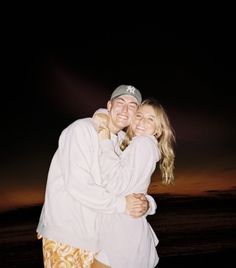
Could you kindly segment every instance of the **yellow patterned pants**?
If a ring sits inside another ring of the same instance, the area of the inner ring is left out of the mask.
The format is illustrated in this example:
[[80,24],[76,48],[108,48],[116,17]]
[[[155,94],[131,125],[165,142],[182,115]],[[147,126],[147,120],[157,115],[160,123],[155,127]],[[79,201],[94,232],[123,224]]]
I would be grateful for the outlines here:
[[95,259],[94,258],[94,262],[91,264],[91,268],[111,268],[111,267],[106,265]]
[[43,239],[43,249],[44,267],[47,268],[91,268],[91,265],[94,259],[94,253],[89,251],[78,249],[80,248],[74,248],[68,245],[51,240],[44,238]]

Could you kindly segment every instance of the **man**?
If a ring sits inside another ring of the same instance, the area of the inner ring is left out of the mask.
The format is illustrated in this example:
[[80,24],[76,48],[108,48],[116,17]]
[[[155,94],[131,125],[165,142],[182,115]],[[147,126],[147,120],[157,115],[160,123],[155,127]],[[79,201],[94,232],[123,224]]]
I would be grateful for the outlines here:
[[[142,195],[129,195],[125,197],[114,196],[101,186],[101,177],[98,159],[99,155],[99,142],[96,130],[95,121],[91,118],[83,118],[76,121],[64,129],[59,139],[59,146],[53,157],[49,171],[44,204],[42,210],[39,223],[37,229],[38,236],[43,238],[43,245],[44,263],[45,267],[58,267],[56,266],[70,261],[69,267],[88,267],[93,260],[94,255],[99,249],[99,242],[98,231],[100,226],[99,217],[99,213],[128,213],[134,217],[139,217],[145,214],[148,209],[148,203],[146,198]],[[115,146],[119,146],[119,140],[122,135],[121,130],[128,126],[136,112],[138,107],[142,100],[141,93],[134,86],[121,85],[114,90],[107,104],[107,108],[111,119],[109,123],[109,128],[112,134],[112,139]],[[155,204],[153,208],[155,211]]]

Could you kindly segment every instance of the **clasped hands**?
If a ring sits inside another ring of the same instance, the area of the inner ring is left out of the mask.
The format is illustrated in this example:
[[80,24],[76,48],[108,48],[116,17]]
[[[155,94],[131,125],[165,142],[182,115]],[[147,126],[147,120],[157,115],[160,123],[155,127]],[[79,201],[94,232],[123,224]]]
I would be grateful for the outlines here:
[[124,198],[126,198],[126,213],[134,218],[138,218],[144,215],[148,211],[149,207],[149,203],[147,199],[144,194],[139,193],[137,194],[132,194],[128,195]]

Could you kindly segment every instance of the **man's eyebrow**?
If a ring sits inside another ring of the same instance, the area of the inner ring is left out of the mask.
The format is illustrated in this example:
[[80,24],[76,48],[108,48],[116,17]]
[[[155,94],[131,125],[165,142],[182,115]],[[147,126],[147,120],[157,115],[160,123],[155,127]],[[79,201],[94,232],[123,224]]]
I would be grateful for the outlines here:
[[[125,99],[121,98],[123,97],[118,97],[114,100],[120,100],[124,102],[125,102]],[[128,103],[131,104],[136,104],[134,105],[139,106],[136,102],[132,101]]]
[[114,99],[117,100],[123,100],[123,101],[125,100],[121,97],[117,97],[117,98]]
[[140,106],[135,102],[131,102],[128,104],[135,104],[136,106]]
[[[127,101],[121,97],[117,97],[117,98],[114,99],[116,100],[118,100]],[[133,103],[137,105],[138,105],[138,103],[134,101],[132,101],[128,103]]]

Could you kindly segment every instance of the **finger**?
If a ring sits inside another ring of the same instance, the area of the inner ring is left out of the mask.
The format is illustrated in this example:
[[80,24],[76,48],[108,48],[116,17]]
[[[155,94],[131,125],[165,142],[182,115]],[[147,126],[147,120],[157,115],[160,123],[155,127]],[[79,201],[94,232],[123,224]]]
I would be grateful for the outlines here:
[[135,206],[131,206],[128,208],[131,212],[132,209],[134,211],[145,210],[145,207],[138,205]]
[[133,197],[142,201],[147,201],[146,197],[142,194],[135,194]]
[[145,196],[143,195],[141,195],[140,199],[144,201],[146,201],[147,200]]
[[147,207],[148,206],[148,202],[141,200],[139,200],[139,202],[132,203],[132,204],[137,205],[139,205],[141,207]]
[[145,209],[145,207],[141,206],[133,206],[135,207],[130,207],[129,211],[138,211],[136,212],[140,211],[144,211]]
[[141,208],[145,206],[142,202],[133,202],[129,204],[130,209],[131,208],[135,208],[137,207]]
[[139,214],[137,215],[145,213],[145,210],[143,209],[130,209],[129,212],[131,215],[134,215]]
[[138,218],[144,215],[144,212],[131,212],[128,214],[134,218]]
[[141,194],[135,194],[134,192],[133,197],[138,199],[142,198],[143,195]]
[[143,198],[144,197],[145,199],[145,195],[141,193],[133,193],[133,196],[137,198]]

